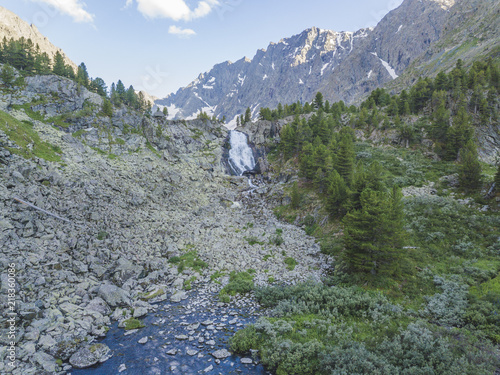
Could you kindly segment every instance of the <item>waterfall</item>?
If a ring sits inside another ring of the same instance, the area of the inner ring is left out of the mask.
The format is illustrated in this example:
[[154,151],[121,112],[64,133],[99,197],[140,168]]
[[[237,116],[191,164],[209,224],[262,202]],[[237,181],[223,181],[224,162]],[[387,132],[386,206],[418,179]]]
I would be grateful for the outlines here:
[[231,130],[230,133],[230,142],[231,148],[229,151],[229,156],[228,161],[235,174],[241,176],[245,171],[249,171],[254,169],[256,165],[252,149],[248,145],[247,135],[239,131]]

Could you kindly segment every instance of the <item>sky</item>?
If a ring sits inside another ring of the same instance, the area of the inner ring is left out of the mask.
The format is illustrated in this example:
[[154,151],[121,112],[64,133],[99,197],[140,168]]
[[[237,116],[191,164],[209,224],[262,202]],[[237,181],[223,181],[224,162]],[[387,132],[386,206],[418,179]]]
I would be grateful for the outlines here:
[[109,86],[120,79],[127,87],[133,85],[136,90],[144,90],[153,95],[162,98],[193,81],[199,74],[210,70],[213,65],[229,60],[234,62],[244,57],[252,58],[258,49],[267,48],[268,44],[299,33],[312,26],[337,31],[355,31],[362,28],[376,25],[388,12],[401,4],[403,0],[209,0],[0,0],[0,5],[14,12],[27,22],[35,25],[52,43],[61,48],[76,64],[85,63],[91,77],[102,77]]

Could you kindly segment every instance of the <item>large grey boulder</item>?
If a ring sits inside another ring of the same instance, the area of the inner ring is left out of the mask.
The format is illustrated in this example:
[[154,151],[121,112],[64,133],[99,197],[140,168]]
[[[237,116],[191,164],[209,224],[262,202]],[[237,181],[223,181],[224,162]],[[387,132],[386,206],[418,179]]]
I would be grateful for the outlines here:
[[69,361],[72,366],[76,368],[85,368],[90,367],[98,363],[102,363],[109,359],[112,355],[110,349],[107,345],[100,343],[91,346],[87,346],[79,350],[70,357]]
[[123,306],[128,306],[131,304],[130,299],[130,294],[126,291],[116,286],[110,284],[106,284],[100,286],[98,290],[98,294],[103,300],[107,302],[108,305],[112,307]]
[[93,299],[92,299],[85,308],[85,310],[97,312],[105,316],[109,315],[111,312],[111,310],[108,304],[101,297],[97,297]]

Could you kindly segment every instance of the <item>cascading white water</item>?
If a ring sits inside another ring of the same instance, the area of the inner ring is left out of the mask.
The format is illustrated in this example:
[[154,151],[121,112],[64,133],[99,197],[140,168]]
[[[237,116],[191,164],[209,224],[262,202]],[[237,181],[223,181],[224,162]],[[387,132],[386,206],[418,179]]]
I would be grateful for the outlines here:
[[231,167],[236,174],[240,176],[246,171],[249,171],[254,169],[256,165],[252,149],[248,146],[247,135],[239,131],[231,130],[230,133],[230,142],[231,148],[229,151],[229,156],[228,160]]

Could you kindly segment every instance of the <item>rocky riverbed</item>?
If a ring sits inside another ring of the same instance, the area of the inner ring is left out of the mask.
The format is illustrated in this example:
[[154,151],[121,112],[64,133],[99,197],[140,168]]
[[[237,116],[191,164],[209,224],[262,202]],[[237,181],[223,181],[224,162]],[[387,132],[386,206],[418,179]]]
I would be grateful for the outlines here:
[[227,350],[227,339],[247,324],[253,323],[260,314],[258,306],[250,297],[237,297],[229,304],[217,302],[216,292],[220,286],[206,284],[186,293],[186,299],[176,303],[160,303],[144,320],[145,328],[126,331],[114,325],[101,343],[111,348],[112,357],[103,364],[88,369],[71,371],[72,375],[139,374],[196,374],[200,373],[213,374],[267,374],[259,362],[258,353],[253,353],[248,357],[236,357]]
[[[26,160],[8,151],[5,147],[15,147],[4,134],[0,134],[2,149],[0,169],[0,265],[2,272],[0,303],[4,309],[8,306],[8,265],[16,264],[16,367],[8,367],[7,354],[9,324],[5,315],[1,321],[0,372],[23,375],[65,373],[79,366],[102,362],[134,368],[134,363],[121,358],[112,342],[123,340],[123,329],[112,328],[106,339],[111,350],[96,344],[117,321],[120,326],[129,318],[147,319],[147,327],[124,340],[132,346],[122,352],[128,358],[140,347],[158,350],[158,355],[148,354],[152,371],[158,366],[175,366],[180,371],[193,362],[187,350],[204,353],[192,371],[205,370],[197,365],[214,366],[214,371],[225,373],[210,353],[225,347],[214,335],[214,346],[198,342],[212,331],[202,327],[183,333],[188,336],[186,344],[176,344],[175,335],[184,323],[195,324],[203,312],[217,324],[226,324],[242,314],[236,302],[209,308],[215,311],[195,311],[196,304],[211,299],[210,276],[218,272],[222,280],[232,271],[255,270],[255,283],[262,286],[271,283],[293,283],[309,279],[320,280],[327,263],[320,253],[318,245],[299,228],[278,221],[263,199],[267,187],[250,193],[247,178],[228,176],[223,165],[222,157],[227,131],[220,125],[203,122],[159,124],[155,137],[162,137],[153,147],[146,137],[152,124],[142,122],[144,136],[133,132],[125,134],[120,127],[110,127],[106,137],[94,128],[75,136],[38,121],[30,120],[21,110],[9,112],[19,120],[32,121],[40,137],[61,149],[62,162],[48,162],[41,159]],[[196,270],[188,266],[182,269],[168,260],[189,253],[207,264],[206,268]],[[186,311],[163,329],[160,320],[169,320],[163,315],[182,302]],[[232,357],[221,361],[221,366],[243,366],[241,360]],[[67,220],[54,217],[19,202],[15,197]],[[294,258],[295,268],[286,266],[285,258]],[[237,320],[239,325],[253,320],[251,312],[247,320]],[[187,285],[198,291],[190,298]],[[176,349],[180,352],[173,357],[166,352]],[[123,137],[121,142],[110,142],[117,136]]]

